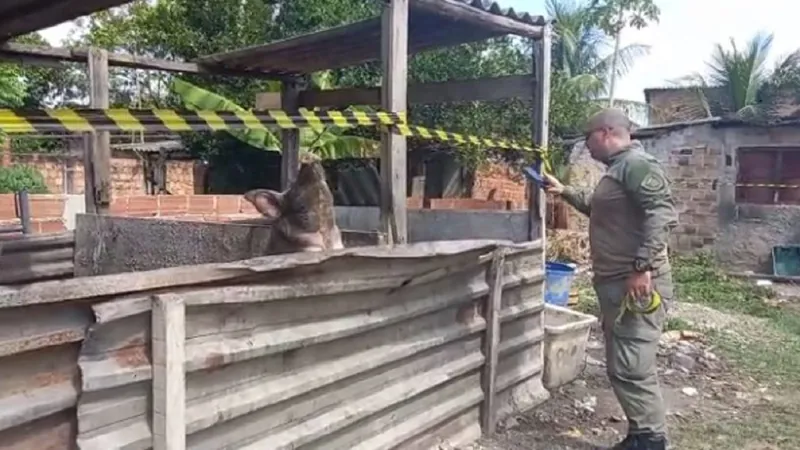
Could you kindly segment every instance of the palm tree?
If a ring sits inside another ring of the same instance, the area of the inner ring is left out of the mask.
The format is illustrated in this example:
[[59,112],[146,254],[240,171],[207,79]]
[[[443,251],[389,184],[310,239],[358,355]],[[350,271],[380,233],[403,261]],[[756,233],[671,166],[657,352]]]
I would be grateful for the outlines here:
[[[594,99],[598,99],[608,92],[615,46],[612,38],[605,33],[595,24],[593,11],[588,5],[572,0],[547,0],[546,5],[548,15],[556,21],[554,27],[556,37],[553,47],[553,68],[563,73],[575,87]],[[616,52],[617,60],[615,71],[616,77],[622,77],[630,71],[636,59],[649,53],[650,46],[638,44],[632,44],[621,48]]]
[[693,108],[703,108],[704,116],[712,116],[712,111],[710,93],[715,91],[721,94],[719,106],[723,113],[752,118],[780,113],[780,107],[787,99],[786,93],[800,89],[800,49],[779,60],[774,69],[768,69],[768,62],[773,42],[773,35],[759,32],[748,41],[744,48],[740,48],[732,37],[728,48],[716,43],[709,61],[707,74],[694,73],[677,80],[678,84],[695,88],[700,100]]

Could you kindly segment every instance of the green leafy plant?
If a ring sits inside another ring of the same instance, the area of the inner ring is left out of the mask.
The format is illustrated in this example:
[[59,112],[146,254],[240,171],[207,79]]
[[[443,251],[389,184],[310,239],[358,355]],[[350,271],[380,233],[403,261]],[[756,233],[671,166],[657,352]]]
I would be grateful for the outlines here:
[[[319,155],[323,159],[357,158],[374,156],[378,148],[378,142],[373,140],[358,136],[345,135],[342,129],[330,127],[316,128],[300,128],[300,144],[301,150]],[[246,111],[246,109],[222,96],[206,90],[180,79],[174,79],[172,85],[172,90],[178,95],[185,106],[190,109],[229,111]],[[226,130],[227,133],[250,146],[264,150],[280,152],[281,146],[280,140],[272,130]],[[275,89],[280,89],[279,84],[269,85]]]
[[10,167],[0,167],[0,193],[12,193],[25,190],[33,194],[40,194],[48,192],[43,176],[37,169],[31,166],[19,165],[15,165]]

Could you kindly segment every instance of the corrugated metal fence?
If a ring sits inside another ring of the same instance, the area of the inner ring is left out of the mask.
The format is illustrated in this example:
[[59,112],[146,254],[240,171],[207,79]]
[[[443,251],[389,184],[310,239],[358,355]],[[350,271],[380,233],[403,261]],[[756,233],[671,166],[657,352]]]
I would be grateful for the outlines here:
[[74,275],[73,257],[75,242],[74,234],[70,232],[65,233],[38,235],[20,235],[13,238],[0,240],[0,285],[17,285],[46,280],[70,278]]
[[[76,422],[79,449],[147,449],[153,446],[153,430],[163,430],[152,409],[184,407],[154,394],[154,387],[172,386],[171,374],[151,365],[151,346],[157,355],[164,339],[150,340],[166,331],[152,324],[151,304],[185,305],[185,330],[177,330],[185,361],[185,425],[188,449],[250,448],[299,448],[350,449],[431,448],[444,441],[457,446],[480,436],[482,410],[485,427],[514,410],[532,407],[548,398],[542,385],[543,295],[542,249],[540,243],[502,246],[488,241],[458,241],[416,244],[392,249],[374,247],[350,249],[334,254],[310,253],[267,257],[233,263],[213,264],[40,283],[0,295],[3,342],[0,357],[0,448],[69,449]],[[89,324],[89,332],[78,356],[77,346]]]

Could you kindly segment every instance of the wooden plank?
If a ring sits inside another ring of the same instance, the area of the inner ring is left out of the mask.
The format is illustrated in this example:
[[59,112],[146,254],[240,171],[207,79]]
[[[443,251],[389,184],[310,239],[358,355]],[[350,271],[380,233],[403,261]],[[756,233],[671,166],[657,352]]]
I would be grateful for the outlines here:
[[474,7],[467,3],[457,0],[413,0],[414,7],[426,10],[455,20],[474,24],[484,29],[498,32],[534,38],[540,38],[543,34],[543,26],[530,24]]
[[[532,117],[532,130],[534,145],[538,148],[546,149],[549,144],[550,80],[551,63],[552,29],[548,24],[544,29],[542,37],[539,41],[534,42],[534,71],[536,78],[534,89]],[[530,231],[529,240],[541,239],[544,243],[546,236],[546,196],[544,190],[535,186],[532,182],[528,181],[529,197]],[[536,232],[538,226],[539,233]]]
[[0,11],[0,41],[50,27],[92,13],[130,2],[130,0],[60,0],[62,1],[35,2],[31,1],[14,8],[12,3],[12,10]]
[[[299,169],[300,135],[300,129],[283,129],[281,132],[282,151],[281,158],[281,189],[285,191],[289,189],[296,179]],[[297,114],[299,106],[299,99],[300,89],[299,80],[282,81],[281,100],[281,109],[290,114]]]
[[505,252],[503,248],[495,250],[488,275],[489,293],[485,310],[486,330],[484,344],[484,353],[485,359],[482,376],[483,402],[481,408],[481,421],[483,432],[490,436],[496,432],[496,408],[495,404],[498,355],[500,340],[500,314],[503,289],[503,276],[505,261]]
[[[90,135],[87,149],[88,165],[85,170],[85,183],[86,211],[92,213],[105,214],[109,213],[111,198],[111,174],[110,170],[111,160],[110,137],[109,132],[97,132]],[[92,108],[109,108],[109,86],[108,53],[105,49],[91,49],[89,53],[88,64],[90,84],[90,104]]]
[[[195,62],[168,60],[126,54],[108,53],[108,62],[110,66],[147,70],[156,70],[175,73],[183,73],[203,75],[222,75],[255,78],[272,79],[282,79],[286,78],[280,75],[250,70],[227,69]],[[55,68],[61,68],[60,62],[77,62],[84,63],[88,62],[89,50],[84,48],[68,49],[70,48],[47,47],[14,43],[5,43],[0,48],[0,60],[24,64]]]
[[152,322],[153,404],[152,416],[153,424],[153,450],[186,450],[186,384],[184,368],[185,350],[185,306],[182,299],[176,295],[165,294],[154,296],[152,308]]
[[[394,0],[384,4],[382,19],[382,61],[383,71],[382,106],[384,110],[400,113],[406,113],[408,58],[408,0]],[[389,245],[407,243],[406,186],[406,160],[407,142],[405,136],[388,132],[382,132],[381,137],[380,173],[381,177],[380,231],[386,234]]]
[[[431,83],[412,84],[408,86],[407,100],[409,104],[435,104],[457,102],[484,101],[494,101],[512,98],[527,98],[530,94],[530,88],[533,83],[533,75],[513,75],[501,77]],[[381,88],[376,86],[371,88],[350,88],[326,90],[309,90],[301,92],[299,101],[300,107],[323,107],[342,108],[352,105],[362,105],[377,106],[381,104]],[[257,99],[257,109],[271,109],[266,106],[274,104],[274,94],[268,93],[261,93]],[[259,103],[258,98],[263,98]]]

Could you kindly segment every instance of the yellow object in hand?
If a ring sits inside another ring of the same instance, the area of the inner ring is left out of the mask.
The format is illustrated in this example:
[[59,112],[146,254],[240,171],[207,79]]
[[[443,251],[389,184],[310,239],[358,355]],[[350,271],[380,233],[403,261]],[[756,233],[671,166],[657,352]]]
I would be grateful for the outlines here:
[[651,314],[658,310],[662,303],[662,299],[660,295],[657,291],[653,290],[649,297],[636,298],[628,294],[624,298],[620,306],[620,310],[616,320],[617,322],[621,321],[623,316],[628,311],[638,314]]

